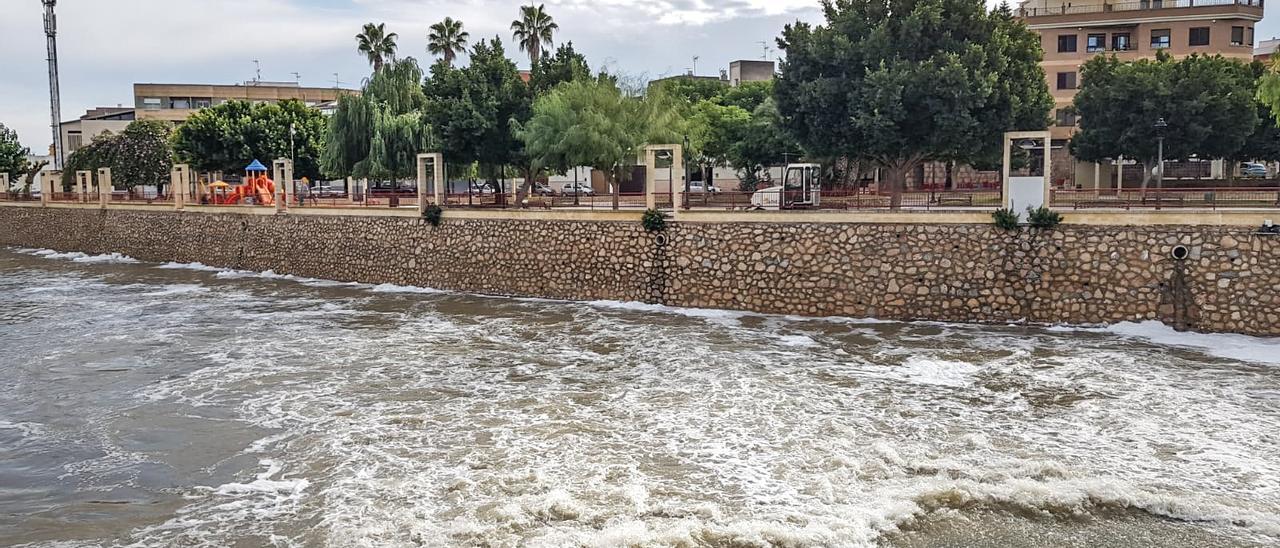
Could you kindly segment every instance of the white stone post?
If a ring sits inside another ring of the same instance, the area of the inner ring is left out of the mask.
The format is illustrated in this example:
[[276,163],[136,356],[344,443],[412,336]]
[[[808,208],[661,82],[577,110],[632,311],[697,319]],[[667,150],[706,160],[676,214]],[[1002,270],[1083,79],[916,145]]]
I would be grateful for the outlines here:
[[85,194],[92,185],[92,172],[87,170],[76,171],[76,184],[75,188],[76,194],[76,201],[87,202]]
[[[55,188],[61,191],[61,181],[62,171],[46,171],[40,174],[41,202],[42,205],[47,205],[51,199]],[[56,181],[58,186],[54,187]]]
[[276,187],[275,191],[276,199],[276,211],[281,212],[287,210],[289,202],[292,200],[294,194],[293,187],[293,170],[292,161],[286,158],[280,158],[273,161],[273,177]]
[[6,193],[10,191],[10,180],[8,172],[0,172],[0,191],[6,192]]
[[175,164],[171,171],[170,189],[173,199],[175,210],[180,210],[184,209],[190,187],[190,167],[186,164]]
[[653,146],[646,146],[643,150],[645,170],[646,209],[656,209],[656,159],[657,147]]
[[110,168],[100,168],[98,171],[98,187],[100,203],[101,207],[105,209],[111,198],[113,190],[112,174]]
[[[673,175],[670,189],[673,211],[673,215],[680,210],[678,205],[683,200],[683,196],[686,185],[686,180],[687,175],[684,162],[682,145],[676,144],[671,146],[673,157],[673,173],[678,174],[678,177]],[[710,192],[710,187],[714,181],[703,181],[704,192]]]
[[[417,173],[418,207],[420,215],[425,213],[428,203],[427,197],[429,188],[433,189],[435,205],[442,207],[444,202],[444,165],[441,153],[422,153],[417,155]],[[431,162],[433,182],[428,187],[427,164]]]

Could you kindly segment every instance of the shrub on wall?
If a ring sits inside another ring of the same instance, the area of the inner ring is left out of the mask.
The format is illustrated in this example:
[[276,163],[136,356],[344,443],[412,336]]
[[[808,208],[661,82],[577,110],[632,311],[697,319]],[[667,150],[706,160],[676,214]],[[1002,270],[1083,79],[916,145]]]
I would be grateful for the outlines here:
[[1062,220],[1062,216],[1058,213],[1046,207],[1041,207],[1034,209],[1028,207],[1028,218],[1029,222],[1033,227],[1042,228],[1052,228],[1057,226]]
[[665,229],[665,218],[663,214],[656,209],[649,209],[644,212],[641,220],[642,224],[647,231],[652,232],[658,232]]
[[441,221],[443,212],[442,208],[435,204],[431,204],[426,207],[423,213],[424,218],[432,227],[438,227]]
[[1020,222],[1019,214],[1008,208],[1001,208],[992,213],[994,224],[999,228],[1005,230],[1017,230]]

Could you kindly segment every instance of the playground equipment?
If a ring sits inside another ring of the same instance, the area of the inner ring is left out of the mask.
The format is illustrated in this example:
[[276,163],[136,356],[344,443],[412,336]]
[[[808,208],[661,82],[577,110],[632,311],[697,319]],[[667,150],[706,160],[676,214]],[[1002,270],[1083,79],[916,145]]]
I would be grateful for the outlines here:
[[800,163],[796,164],[788,164],[784,171],[783,184],[759,190],[752,195],[751,204],[754,209],[773,210],[807,208],[815,208],[819,206],[821,189],[819,177],[821,165],[812,163]]
[[267,168],[256,159],[245,169],[246,175],[243,183],[234,187],[222,181],[218,181],[209,185],[208,189],[213,205],[229,205],[242,203],[252,203],[256,205],[273,205],[275,201],[275,183],[266,176]]

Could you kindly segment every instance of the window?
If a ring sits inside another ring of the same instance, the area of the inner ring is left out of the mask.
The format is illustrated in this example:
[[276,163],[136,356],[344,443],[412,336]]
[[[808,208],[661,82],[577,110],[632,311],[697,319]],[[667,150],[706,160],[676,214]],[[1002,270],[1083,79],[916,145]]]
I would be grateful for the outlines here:
[[1246,27],[1246,45],[1250,46],[1254,45],[1254,27]]
[[1086,48],[1087,52],[1101,52],[1106,50],[1106,34],[1087,34]]
[[1245,33],[1243,26],[1233,26],[1231,29],[1230,45],[1235,46],[1240,46],[1244,45]]
[[192,102],[193,108],[200,109],[207,108],[211,106],[211,98],[192,98]]
[[1058,35],[1058,53],[1071,53],[1077,51],[1077,36],[1073,34],[1069,35]]
[[1126,51],[1132,49],[1129,33],[1114,33],[1112,36],[1112,49],[1116,51]]
[[170,103],[170,108],[175,109],[190,109],[191,107],[190,98],[171,98]]
[[1067,108],[1056,110],[1055,117],[1056,125],[1062,127],[1072,127],[1076,125],[1078,120],[1076,114]]
[[1057,75],[1057,89],[1062,90],[1076,89],[1076,72],[1059,72]]
[[1169,48],[1171,44],[1171,33],[1169,29],[1156,29],[1151,31],[1151,47],[1155,49]]
[[65,153],[69,154],[83,147],[83,134],[79,131],[69,131],[67,136]]
[[144,98],[142,101],[142,108],[146,110],[158,110],[162,108],[162,100],[159,98]]
[[1205,46],[1209,45],[1210,39],[1210,31],[1209,27],[1195,27],[1189,29],[1189,46]]

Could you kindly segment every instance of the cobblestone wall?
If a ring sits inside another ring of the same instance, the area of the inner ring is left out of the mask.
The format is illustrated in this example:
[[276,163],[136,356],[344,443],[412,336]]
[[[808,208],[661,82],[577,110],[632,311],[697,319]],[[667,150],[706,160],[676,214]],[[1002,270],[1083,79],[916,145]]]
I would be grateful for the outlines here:
[[[119,252],[145,261],[178,261],[348,281],[413,285],[480,293],[584,300],[607,299],[775,313],[958,321],[1090,324],[1152,319],[1198,330],[1280,335],[1280,237],[1257,236],[1247,229],[1227,227],[1121,227],[1065,226],[1056,230],[1007,233],[988,225],[669,223],[664,245],[634,222],[515,220],[449,220],[435,228],[416,218],[217,214],[110,210],[0,207],[0,244],[98,253]],[[1189,258],[1178,262],[1169,255],[1175,245],[1187,246]]]

